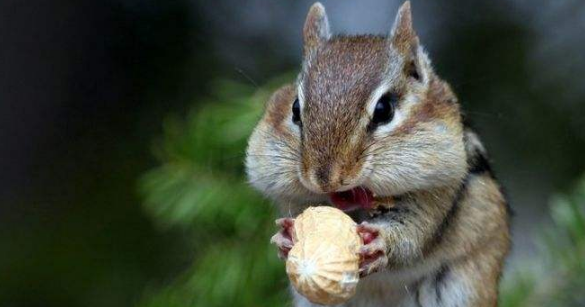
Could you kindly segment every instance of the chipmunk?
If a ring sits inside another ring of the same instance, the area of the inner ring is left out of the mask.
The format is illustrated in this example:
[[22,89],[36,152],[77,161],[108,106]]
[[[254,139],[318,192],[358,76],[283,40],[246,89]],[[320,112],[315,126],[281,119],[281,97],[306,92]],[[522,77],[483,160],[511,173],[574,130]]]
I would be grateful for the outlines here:
[[[316,204],[333,205],[352,213],[364,243],[360,253],[360,281],[356,295],[342,306],[497,306],[499,282],[505,258],[510,248],[509,209],[501,188],[491,170],[485,150],[477,135],[464,124],[458,100],[447,83],[437,76],[413,28],[410,2],[401,5],[389,36],[331,36],[325,8],[317,2],[310,9],[303,30],[304,47],[302,69],[296,81],[277,90],[267,103],[265,114],[250,137],[246,160],[247,173],[251,184],[278,204],[283,218],[277,221],[281,229],[271,240],[278,245],[280,256],[285,258],[292,245],[290,230],[295,216],[308,206]],[[294,306],[314,306],[293,290]],[[388,206],[372,207],[375,202],[387,202]]]

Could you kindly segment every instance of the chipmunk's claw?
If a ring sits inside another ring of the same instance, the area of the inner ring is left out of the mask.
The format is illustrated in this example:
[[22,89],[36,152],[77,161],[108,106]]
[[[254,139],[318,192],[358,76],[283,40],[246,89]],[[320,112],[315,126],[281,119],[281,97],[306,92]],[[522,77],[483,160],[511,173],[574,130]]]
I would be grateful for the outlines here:
[[279,258],[285,260],[288,256],[288,254],[292,247],[293,243],[291,233],[291,229],[294,224],[294,219],[288,218],[282,218],[276,220],[276,225],[282,228],[271,238],[270,242],[274,244],[278,247],[278,254]]
[[368,275],[379,271],[385,268],[388,264],[387,249],[387,245],[383,238],[380,237],[381,227],[367,222],[364,222],[357,226],[357,231],[364,243],[359,252],[360,258],[360,264],[359,269],[360,277],[364,277]]

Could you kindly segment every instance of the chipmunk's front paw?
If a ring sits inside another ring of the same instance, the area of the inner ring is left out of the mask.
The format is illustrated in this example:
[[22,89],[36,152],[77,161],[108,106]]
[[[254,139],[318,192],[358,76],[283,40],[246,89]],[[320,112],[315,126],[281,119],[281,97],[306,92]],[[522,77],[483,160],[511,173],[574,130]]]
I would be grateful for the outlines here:
[[278,248],[278,257],[284,260],[288,257],[288,254],[292,248],[293,244],[291,233],[291,229],[294,224],[294,219],[288,218],[282,218],[276,220],[276,225],[282,228],[271,238],[270,242],[275,244]]
[[387,250],[387,245],[384,239],[379,235],[382,230],[382,227],[366,222],[364,222],[357,226],[357,231],[364,243],[359,252],[360,254],[360,263],[359,272],[361,277],[377,272],[385,268],[388,263]]

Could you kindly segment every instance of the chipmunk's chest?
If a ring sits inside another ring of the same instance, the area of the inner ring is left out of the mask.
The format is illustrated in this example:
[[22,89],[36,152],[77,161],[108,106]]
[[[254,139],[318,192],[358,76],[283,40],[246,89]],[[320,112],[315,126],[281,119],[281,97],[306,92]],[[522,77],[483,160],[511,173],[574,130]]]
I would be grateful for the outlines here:
[[434,287],[435,281],[434,274],[437,269],[436,265],[429,263],[407,269],[395,270],[377,273],[364,278],[360,282],[355,296],[346,303],[337,307],[408,307],[437,306],[437,293]]
[[[385,272],[383,273],[377,273],[366,278],[360,281],[357,291],[354,297],[347,302],[341,305],[335,307],[420,307],[417,300],[420,300],[419,283],[413,278],[391,272]],[[293,290],[295,303],[294,307],[315,307],[320,306],[311,303]]]
[[361,280],[356,295],[343,307],[377,307],[381,306],[412,307],[416,306],[416,295],[418,291],[418,285],[414,277],[406,276],[400,276],[393,272],[384,272],[375,274]]
[[424,307],[447,306],[474,306],[470,302],[469,291],[466,280],[460,276],[450,276],[440,272],[445,271],[437,271],[436,266],[432,265],[424,265],[405,270],[391,271],[375,274],[361,280],[356,294],[352,299],[345,304],[338,307]]

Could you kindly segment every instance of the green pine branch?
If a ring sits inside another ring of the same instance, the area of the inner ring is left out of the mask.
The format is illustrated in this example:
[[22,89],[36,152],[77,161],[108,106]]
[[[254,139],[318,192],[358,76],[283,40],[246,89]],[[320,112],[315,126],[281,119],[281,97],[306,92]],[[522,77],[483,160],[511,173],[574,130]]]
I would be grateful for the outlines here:
[[282,306],[286,300],[286,278],[282,262],[276,256],[276,250],[267,242],[276,229],[274,224],[275,214],[273,207],[248,186],[244,174],[243,163],[247,140],[262,113],[263,105],[273,90],[273,86],[255,90],[250,87],[227,81],[216,83],[211,100],[198,103],[202,106],[190,112],[185,119],[170,117],[164,122],[162,138],[156,141],[153,150],[162,165],[143,175],[139,183],[139,191],[144,199],[144,208],[161,229],[180,229],[188,233],[194,243],[194,252],[192,266],[167,287],[146,294],[139,305],[144,307],[169,306]]

